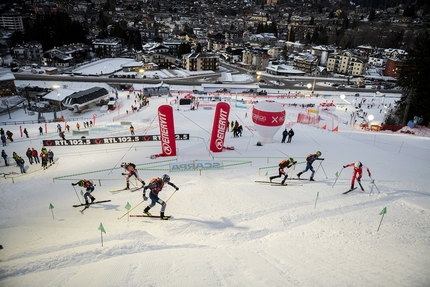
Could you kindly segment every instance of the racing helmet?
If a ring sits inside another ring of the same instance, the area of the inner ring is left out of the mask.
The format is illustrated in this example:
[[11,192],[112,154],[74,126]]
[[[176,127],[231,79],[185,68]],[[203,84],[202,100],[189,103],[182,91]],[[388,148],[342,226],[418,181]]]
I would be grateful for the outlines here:
[[354,164],[355,165],[353,166],[357,168],[362,167],[362,163],[359,161],[358,161]]
[[316,154],[317,156],[321,156],[322,153],[319,151],[317,151]]
[[288,162],[293,163],[294,161],[294,159],[290,157],[288,160]]
[[121,167],[125,168],[127,165],[125,162],[122,162],[121,165]]
[[166,174],[165,173],[162,177],[162,180],[165,182],[169,182],[170,180],[170,176]]

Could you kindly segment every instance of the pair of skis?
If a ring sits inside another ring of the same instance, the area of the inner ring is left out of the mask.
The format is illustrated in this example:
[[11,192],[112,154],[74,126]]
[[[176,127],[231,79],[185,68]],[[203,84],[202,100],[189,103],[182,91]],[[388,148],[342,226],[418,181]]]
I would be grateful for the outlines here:
[[[347,194],[352,191],[356,189],[357,189],[357,187],[353,187],[355,188],[350,189],[343,193],[343,194]],[[362,185],[361,184],[361,180],[360,182],[357,178],[357,181],[360,187],[363,192],[365,191]]]
[[86,203],[75,205],[72,206],[75,207],[80,207],[84,206],[84,208],[79,212],[83,213],[84,210],[88,209],[90,205],[109,202],[112,200],[102,200],[100,201],[95,201],[91,203],[86,204]]
[[[149,216],[145,214],[137,214],[135,215],[128,215],[131,217],[144,217],[156,219],[160,219],[160,216],[159,215],[155,215]],[[172,216],[164,216],[168,219],[164,219],[166,220],[170,220]]]
[[136,187],[127,189],[127,188],[115,190],[109,191],[114,194],[119,193],[123,191],[127,191],[134,192],[138,190],[143,188],[143,186],[141,187]]
[[[257,183],[264,183],[271,184],[273,186],[302,186],[302,184],[290,184],[284,183],[284,184],[276,182],[264,181],[254,181]],[[293,178],[289,178],[286,180],[304,180],[306,179]]]

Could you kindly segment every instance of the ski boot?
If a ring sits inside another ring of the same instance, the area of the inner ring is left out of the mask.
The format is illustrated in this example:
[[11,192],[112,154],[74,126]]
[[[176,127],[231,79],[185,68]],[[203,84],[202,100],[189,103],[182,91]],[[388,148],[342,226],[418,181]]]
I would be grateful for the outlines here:
[[160,220],[169,220],[169,217],[165,216],[164,213],[165,212],[160,212]]
[[125,190],[126,190],[130,189],[129,184],[128,182],[126,186],[124,189]]
[[311,176],[310,179],[310,181],[315,181],[313,178],[313,176]]
[[152,217],[152,215],[149,211],[150,207],[148,206],[144,209],[143,213],[144,212],[147,216]]
[[85,206],[88,207],[89,207],[89,203],[87,199],[85,201]]
[[270,177],[269,180],[270,183],[272,183],[273,178]]
[[94,202],[96,198],[92,196],[89,198],[91,199],[91,203],[93,203]]
[[301,176],[303,172],[299,172],[297,175],[297,176],[300,180],[300,176]]
[[354,188],[354,184],[351,184],[350,190],[353,190]]

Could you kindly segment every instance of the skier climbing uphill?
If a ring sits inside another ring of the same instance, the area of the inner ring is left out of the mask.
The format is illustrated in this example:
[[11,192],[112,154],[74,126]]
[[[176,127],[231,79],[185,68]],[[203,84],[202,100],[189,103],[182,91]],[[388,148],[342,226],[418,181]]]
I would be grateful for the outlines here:
[[312,166],[313,162],[316,160],[324,160],[324,158],[318,158],[321,156],[321,152],[319,151],[318,151],[314,154],[309,154],[306,158],[306,166],[305,170],[302,171],[297,174],[297,175],[299,179],[301,175],[309,170],[312,172],[310,177],[310,181],[314,181],[313,176],[314,178],[315,171]]
[[143,187],[145,184],[145,182],[139,177],[138,172],[136,169],[136,168],[135,164],[131,163],[127,163],[123,162],[121,165],[126,171],[126,173],[123,173],[121,174],[126,176],[126,185],[125,190],[130,189],[129,184],[129,178],[133,176],[135,176],[137,180],[141,182]]
[[162,206],[160,212],[160,219],[163,220],[168,220],[169,218],[170,217],[164,215],[164,214],[166,207],[166,202],[159,198],[158,195],[161,191],[166,183],[168,184],[177,190],[179,190],[179,189],[176,185],[171,182],[170,183],[170,179],[169,175],[165,174],[164,174],[161,179],[160,177],[155,178],[154,177],[148,185],[144,187],[143,192],[143,199],[145,202],[148,198],[146,196],[146,190],[148,189],[150,190],[149,197],[151,200],[151,204],[147,206],[144,210],[144,213],[150,217],[153,215],[148,211],[153,207],[154,207],[156,203],[158,203]]
[[95,200],[95,199],[91,194],[94,190],[95,188],[92,180],[82,179],[75,183],[72,183],[72,186],[74,186],[78,185],[87,189],[84,195],[85,203],[88,207],[89,206],[89,202],[88,199],[90,198],[92,204]]
[[356,161],[358,162],[348,164],[343,166],[343,168],[351,167],[352,166],[354,167],[351,181],[351,185],[350,190],[354,189],[355,178],[356,179],[357,177],[357,180],[362,190],[364,189],[361,186],[361,181],[363,168],[365,168],[367,170],[369,177],[371,177],[371,173],[369,168],[364,166],[363,165],[360,161]]
[[298,162],[293,159],[294,158],[290,158],[287,160],[282,160],[279,164],[279,168],[278,170],[279,174],[275,176],[272,176],[269,178],[271,183],[273,179],[278,178],[284,176],[283,180],[282,180],[281,184],[284,185],[287,178],[288,178],[288,174],[284,171],[284,168],[289,168]]

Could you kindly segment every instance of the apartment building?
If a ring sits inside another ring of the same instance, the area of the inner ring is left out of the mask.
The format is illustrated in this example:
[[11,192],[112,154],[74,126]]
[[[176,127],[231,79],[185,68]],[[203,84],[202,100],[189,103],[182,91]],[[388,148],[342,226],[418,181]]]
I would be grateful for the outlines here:
[[12,48],[13,53],[13,57],[18,60],[26,62],[34,62],[40,64],[42,60],[43,56],[43,48],[41,44],[36,42],[33,42],[29,43],[25,43],[17,45],[16,46]]
[[7,11],[0,16],[0,26],[4,27],[6,29],[24,32],[24,29],[22,17],[20,13],[13,11]]
[[293,68],[307,73],[311,73],[317,69],[319,61],[318,57],[308,53],[303,53],[298,55],[294,56],[293,61]]
[[121,39],[113,38],[110,38],[106,39],[97,39],[92,42],[92,45],[95,52],[99,54],[100,52],[103,56],[108,57],[115,57],[119,56],[122,50],[123,46],[122,40]]
[[188,53],[190,54],[186,54],[182,55],[182,64],[183,68],[189,71],[196,71],[211,70],[215,71],[219,69],[219,56],[214,54],[208,53]]
[[345,51],[340,53],[335,52],[330,54],[327,61],[327,71],[346,75],[357,76],[361,75],[364,71],[365,67],[363,60],[360,59],[349,51]]

